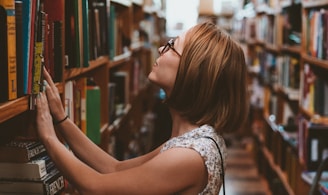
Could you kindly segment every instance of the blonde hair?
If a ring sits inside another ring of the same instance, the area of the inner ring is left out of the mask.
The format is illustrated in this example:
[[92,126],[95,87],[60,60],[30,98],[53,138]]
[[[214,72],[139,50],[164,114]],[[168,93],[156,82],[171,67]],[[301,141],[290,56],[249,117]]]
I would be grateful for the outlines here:
[[248,113],[247,75],[247,68],[243,51],[239,45],[225,32],[221,30],[211,22],[205,22],[195,26],[187,32],[183,51],[180,62],[174,87],[170,97],[167,98],[166,103],[171,107],[179,112],[185,118],[195,124],[199,125],[208,124],[213,126],[218,132],[238,130],[243,124]]

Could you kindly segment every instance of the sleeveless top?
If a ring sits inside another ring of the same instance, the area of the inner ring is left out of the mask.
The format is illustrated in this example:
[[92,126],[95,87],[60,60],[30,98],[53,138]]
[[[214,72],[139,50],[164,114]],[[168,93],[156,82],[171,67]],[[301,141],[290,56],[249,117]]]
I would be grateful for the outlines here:
[[206,136],[213,138],[217,143],[220,148],[222,155],[224,163],[224,167],[226,167],[226,160],[227,155],[226,146],[223,138],[216,133],[213,127],[208,125],[204,125],[200,127],[186,133],[182,135],[169,139],[163,146],[161,153],[171,148],[175,148],[179,147],[192,149],[196,151],[200,154],[203,159],[208,172],[208,181],[206,186],[202,192],[198,195],[211,195],[218,194],[222,184],[222,179],[221,175],[222,173],[221,164],[221,160],[219,152],[217,147],[214,142],[210,139],[205,137]]

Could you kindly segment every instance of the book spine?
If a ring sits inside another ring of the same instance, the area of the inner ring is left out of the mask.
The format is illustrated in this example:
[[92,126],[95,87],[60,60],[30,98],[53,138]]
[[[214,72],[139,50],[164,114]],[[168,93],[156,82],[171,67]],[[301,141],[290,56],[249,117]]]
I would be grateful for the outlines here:
[[39,159],[33,161],[25,163],[12,163],[6,162],[0,163],[0,178],[3,179],[22,180],[20,179],[27,180],[40,180],[43,176],[47,175],[46,164],[45,160]]
[[22,58],[23,68],[23,93],[26,94],[27,94],[28,88],[28,80],[29,54],[29,44],[30,38],[29,40],[30,34],[30,25],[31,19],[30,21],[31,11],[31,6],[30,1],[25,0],[23,1],[22,10],[22,22],[23,26],[22,27],[22,31],[25,33],[22,33],[22,50],[23,54]]
[[62,80],[63,70],[64,65],[63,62],[63,37],[62,33],[63,29],[63,22],[61,21],[55,21],[54,24],[54,76],[54,81],[59,82]]
[[64,189],[65,184],[64,179],[64,178],[57,169],[53,169],[48,175],[45,179],[44,182],[44,194],[49,195],[53,195],[57,194]]
[[87,124],[86,122],[87,127],[87,131],[86,133],[87,135],[94,143],[99,144],[100,142],[100,117],[101,119],[100,112],[101,107],[100,100],[100,96],[101,92],[99,86],[87,86],[86,99],[86,118]]
[[44,12],[40,11],[38,14],[37,21],[37,32],[35,44],[34,62],[33,71],[33,79],[32,94],[38,94],[41,90],[41,75],[43,64],[44,41],[45,23],[46,15]]
[[0,49],[1,47],[0,56],[0,64],[2,64],[0,67],[0,76],[2,80],[1,79],[0,86],[0,93],[2,94],[0,97],[0,102],[3,102],[8,101],[8,74],[7,67],[8,69],[7,62],[7,45],[8,47],[7,40],[7,24],[6,26],[7,20],[7,16],[6,11],[3,6],[0,5]]
[[17,82],[17,97],[22,97],[24,94],[24,90],[23,71],[23,25],[22,21],[23,21],[22,15],[23,3],[24,2],[16,0],[15,3],[15,9],[16,29],[16,57],[17,55],[16,62]]
[[17,98],[17,92],[16,63],[16,34],[15,13],[15,1],[13,0],[0,0],[0,5],[2,5],[6,11],[7,17],[7,41],[8,45],[7,48],[8,54],[7,58],[8,68],[8,100],[12,100]]
[[29,32],[30,36],[28,37],[29,41],[29,49],[28,56],[29,54],[28,60],[27,79],[27,94],[31,94],[32,90],[32,79],[34,59],[34,51],[35,33],[36,31],[35,26],[32,22],[36,20],[36,12],[39,0],[34,0],[30,2],[30,20],[29,26],[30,30]]
[[88,11],[89,7],[88,6],[88,0],[82,0],[82,12],[83,30],[83,67],[88,67],[89,65],[89,16]]
[[45,151],[46,153],[46,149],[43,144],[40,144],[36,146],[36,147],[28,149],[27,152],[28,150],[28,159],[32,159],[37,157],[44,153]]

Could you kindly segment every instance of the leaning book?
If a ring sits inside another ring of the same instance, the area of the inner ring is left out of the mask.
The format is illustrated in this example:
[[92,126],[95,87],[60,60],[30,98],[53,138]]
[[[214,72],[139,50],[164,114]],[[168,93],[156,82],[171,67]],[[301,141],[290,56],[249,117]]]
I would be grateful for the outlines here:
[[64,178],[58,170],[59,169],[53,169],[53,170],[45,175],[42,179],[38,181],[28,180],[0,180],[0,194],[23,194],[44,195],[54,195],[59,194],[63,191],[65,186],[65,182]]

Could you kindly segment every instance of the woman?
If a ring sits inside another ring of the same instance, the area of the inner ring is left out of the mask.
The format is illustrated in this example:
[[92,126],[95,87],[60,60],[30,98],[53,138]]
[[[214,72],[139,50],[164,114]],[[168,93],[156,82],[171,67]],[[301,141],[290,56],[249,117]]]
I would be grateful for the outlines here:
[[[196,25],[180,36],[169,41],[166,45],[159,48],[159,56],[154,64],[148,79],[166,92],[167,99],[165,101],[169,108],[172,119],[172,131],[170,140],[151,152],[142,156],[119,162],[91,142],[66,115],[61,103],[57,90],[48,73],[44,70],[44,75],[47,82],[45,93],[41,93],[37,101],[37,124],[39,136],[46,147],[49,154],[57,166],[66,177],[78,190],[82,194],[171,194],[218,194],[223,182],[224,160],[226,156],[226,148],[223,138],[219,135],[224,131],[230,132],[239,129],[246,117],[248,108],[247,101],[247,87],[246,77],[247,73],[243,51],[227,34],[219,29],[212,23],[207,22]],[[69,152],[58,139],[55,133],[54,126],[67,142],[75,155]],[[223,153],[221,159],[219,152]],[[57,121],[53,126],[53,120]]]

